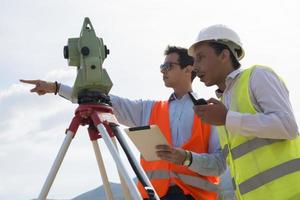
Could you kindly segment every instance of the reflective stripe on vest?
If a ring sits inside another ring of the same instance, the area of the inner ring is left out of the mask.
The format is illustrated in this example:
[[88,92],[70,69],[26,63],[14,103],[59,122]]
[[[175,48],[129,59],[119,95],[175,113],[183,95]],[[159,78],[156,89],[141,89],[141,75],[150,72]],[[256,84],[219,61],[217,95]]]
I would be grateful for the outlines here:
[[258,174],[247,180],[239,184],[240,194],[244,194],[253,190],[276,179],[289,174],[300,170],[300,158],[292,160],[291,160],[269,169],[263,172]]
[[284,140],[274,139],[259,138],[255,138],[251,140],[250,140],[239,145],[235,147],[231,150],[232,158],[235,159],[236,159],[250,152],[262,147],[266,145],[268,145],[272,144],[276,142],[280,142]]
[[149,179],[163,179],[178,178],[185,183],[192,186],[200,189],[204,189],[208,191],[215,192],[217,192],[219,188],[218,185],[212,183],[206,180],[199,177],[192,176],[184,174],[174,173],[176,172],[170,172],[162,170],[157,170],[153,171],[147,171],[146,173]]
[[[285,140],[277,139],[273,139],[259,138],[255,138],[251,140],[250,140],[235,147],[231,149],[231,154],[233,159],[236,159],[250,152],[262,147],[278,142],[284,141]],[[228,155],[229,151],[228,144],[227,144],[223,147],[222,151],[225,158],[226,159]]]

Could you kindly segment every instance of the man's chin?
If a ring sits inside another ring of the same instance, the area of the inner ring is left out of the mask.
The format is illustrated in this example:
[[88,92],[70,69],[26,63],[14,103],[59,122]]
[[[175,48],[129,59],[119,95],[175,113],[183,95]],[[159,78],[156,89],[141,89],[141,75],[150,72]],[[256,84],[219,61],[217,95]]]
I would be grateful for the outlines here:
[[207,87],[213,86],[215,84],[210,83],[212,82],[206,81],[202,81],[205,85]]
[[164,82],[165,87],[171,87],[171,84],[167,82]]

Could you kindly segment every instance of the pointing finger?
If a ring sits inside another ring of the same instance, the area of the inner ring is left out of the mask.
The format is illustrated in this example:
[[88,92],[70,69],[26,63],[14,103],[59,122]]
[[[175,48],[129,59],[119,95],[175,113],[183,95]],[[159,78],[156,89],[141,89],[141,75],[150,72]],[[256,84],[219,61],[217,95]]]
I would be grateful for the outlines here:
[[20,79],[20,83],[21,82],[29,84],[35,84],[35,85],[40,81],[38,80],[26,80]]

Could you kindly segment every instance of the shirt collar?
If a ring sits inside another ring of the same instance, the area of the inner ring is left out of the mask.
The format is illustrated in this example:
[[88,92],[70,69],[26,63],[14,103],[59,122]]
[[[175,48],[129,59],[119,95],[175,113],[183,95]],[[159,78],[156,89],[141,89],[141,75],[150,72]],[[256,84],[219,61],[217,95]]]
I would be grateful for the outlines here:
[[[231,84],[233,80],[237,78],[237,77],[241,72],[242,70],[239,68],[233,71],[229,74],[227,76],[225,82],[226,88],[228,88]],[[215,93],[218,98],[222,98],[220,97],[222,96],[224,91],[222,91],[219,89],[218,88],[215,92]]]
[[173,101],[177,99],[175,93],[172,93],[169,98],[168,101],[169,102]]
[[[173,92],[170,96],[168,100],[169,103],[175,100],[181,100],[186,98],[189,97],[189,96],[190,95],[186,94],[180,99],[177,98],[174,92]],[[195,96],[193,97],[197,97],[197,94],[196,93],[192,91],[192,94]]]

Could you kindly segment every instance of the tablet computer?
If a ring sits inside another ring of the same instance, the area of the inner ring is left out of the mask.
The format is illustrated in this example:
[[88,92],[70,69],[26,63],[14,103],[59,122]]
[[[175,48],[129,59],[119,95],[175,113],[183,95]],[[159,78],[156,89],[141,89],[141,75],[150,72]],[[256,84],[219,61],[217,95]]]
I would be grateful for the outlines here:
[[143,158],[148,161],[161,160],[156,154],[156,145],[160,145],[164,144],[169,145],[168,141],[167,140],[157,125],[152,125],[148,126],[134,127],[125,129],[125,131],[128,135],[129,137],[135,145],[140,152]]

